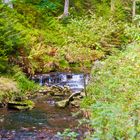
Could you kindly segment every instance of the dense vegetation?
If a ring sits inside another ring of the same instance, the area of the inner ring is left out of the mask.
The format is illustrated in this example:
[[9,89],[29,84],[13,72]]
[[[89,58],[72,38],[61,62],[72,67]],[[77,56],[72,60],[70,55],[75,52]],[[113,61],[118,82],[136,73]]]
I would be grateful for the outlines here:
[[[136,140],[140,138],[139,106],[139,94],[140,72],[139,68],[140,64],[140,51],[139,47],[140,35],[140,1],[137,2],[136,11],[137,15],[132,18],[132,1],[128,0],[116,0],[113,6],[111,4],[109,0],[70,0],[69,17],[63,17],[64,0],[13,0],[13,8],[11,8],[0,0],[0,82],[0,102],[7,102],[7,100],[14,100],[18,98],[26,98],[29,92],[37,89],[36,85],[32,82],[28,80],[26,76],[31,76],[37,73],[44,73],[52,71],[67,71],[90,72],[92,66],[92,77],[88,89],[88,97],[85,98],[82,105],[86,108],[89,108],[92,114],[91,117],[91,123],[95,131],[91,137],[101,140],[124,139]],[[93,65],[96,62],[94,67]]]
[[92,71],[92,80],[88,88],[88,97],[84,100],[83,104],[86,107],[90,108],[92,113],[91,118],[91,123],[95,130],[94,135],[93,133],[93,138],[102,139],[106,139],[110,140],[115,139],[140,139],[140,123],[139,118],[140,100],[139,96],[140,86],[139,88],[140,80],[140,51],[139,44],[132,44],[128,46],[126,51],[118,54],[117,56],[112,56],[103,62],[95,66]]
[[[131,9],[128,3],[124,3],[116,4],[120,8],[113,13],[110,12],[110,3],[106,2],[107,1],[102,2],[82,1],[74,1],[70,8],[71,16],[61,19],[59,19],[60,14],[62,14],[63,2],[59,1],[55,2],[39,0],[35,2],[33,1],[14,1],[14,9],[10,9],[10,8],[2,4],[0,6],[0,22],[1,26],[0,31],[0,57],[0,71],[3,72],[10,69],[11,65],[19,65],[23,70],[25,72],[31,75],[35,73],[46,72],[60,70],[85,70],[89,69],[94,61],[95,60],[103,58],[107,55],[115,52],[116,48],[120,49],[128,43],[132,42],[132,38],[126,33],[130,33],[127,29],[132,25],[128,22],[131,18],[130,13]],[[88,4],[92,5],[88,11]],[[123,10],[128,7],[128,10]]]

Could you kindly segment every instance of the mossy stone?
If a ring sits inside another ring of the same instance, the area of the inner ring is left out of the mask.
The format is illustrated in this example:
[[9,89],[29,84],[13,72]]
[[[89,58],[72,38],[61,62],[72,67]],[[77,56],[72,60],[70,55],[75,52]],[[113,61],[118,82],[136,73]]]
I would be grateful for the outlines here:
[[32,110],[30,109],[34,108],[35,104],[33,101],[29,100],[26,100],[22,101],[14,101],[8,102],[8,108],[11,109],[24,110]]

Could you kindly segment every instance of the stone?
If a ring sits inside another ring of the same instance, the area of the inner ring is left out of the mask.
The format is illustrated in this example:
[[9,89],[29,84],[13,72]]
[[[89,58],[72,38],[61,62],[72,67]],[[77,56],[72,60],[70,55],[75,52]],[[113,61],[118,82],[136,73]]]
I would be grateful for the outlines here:
[[60,108],[65,108],[69,103],[69,99],[64,99],[66,100],[59,101],[55,103],[56,106]]
[[72,101],[73,99],[73,97],[78,96],[79,96],[81,92],[76,92],[70,95],[72,96],[69,97],[69,101]]
[[71,101],[71,105],[76,107],[80,107],[80,105],[81,101],[76,99],[76,100]]
[[81,100],[81,98],[84,98],[80,95],[73,97],[73,100]]
[[82,92],[79,94],[83,97],[85,97],[86,96],[85,92]]
[[29,100],[24,100],[26,101],[14,101],[8,102],[8,106],[6,106],[10,109],[24,110],[32,110],[30,109],[34,108],[35,105],[33,101]]
[[65,94],[61,92],[57,92],[52,95],[54,96],[64,96]]
[[71,91],[70,90],[68,87],[64,86],[65,87],[57,86],[53,86],[50,88],[50,92],[49,93],[53,96],[62,96],[69,95]]

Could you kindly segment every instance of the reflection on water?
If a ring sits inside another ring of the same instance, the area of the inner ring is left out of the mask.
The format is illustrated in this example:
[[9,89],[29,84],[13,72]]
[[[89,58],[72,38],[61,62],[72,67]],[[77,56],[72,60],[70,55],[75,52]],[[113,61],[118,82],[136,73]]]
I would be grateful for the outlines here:
[[72,117],[72,113],[71,115],[72,110],[71,108],[61,109],[59,109],[54,106],[50,105],[46,102],[45,103],[41,102],[37,102],[36,104],[36,108],[32,110],[19,112],[12,110],[14,111],[9,111],[5,109],[1,109],[0,112],[0,135],[4,138],[14,138],[14,140],[23,140],[30,139],[30,140],[34,139],[36,140],[40,139],[40,135],[48,139],[49,140],[49,137],[55,137],[51,140],[59,140],[58,136],[57,138],[56,136],[57,132],[60,132],[66,129],[67,128],[75,128],[78,124],[78,118]]
[[17,129],[17,130],[23,127],[31,127],[35,126],[34,127],[46,125],[48,124],[47,119],[47,114],[39,110],[35,109],[34,109],[31,111],[16,112],[12,111],[8,112],[5,116],[3,116],[4,118],[3,123],[4,124],[0,126],[1,129]]
[[72,117],[70,108],[63,109],[59,109],[54,106],[50,106],[49,104],[45,103],[38,103],[35,109],[28,111],[23,111],[19,112],[15,111],[10,111],[3,109],[0,110],[0,129],[4,129],[9,130],[13,129],[16,130],[20,129],[24,127],[33,127],[40,128],[44,127],[53,128],[62,128],[69,127],[70,124],[66,122],[68,121],[66,120],[72,121],[73,125],[75,122],[73,122],[74,118]]

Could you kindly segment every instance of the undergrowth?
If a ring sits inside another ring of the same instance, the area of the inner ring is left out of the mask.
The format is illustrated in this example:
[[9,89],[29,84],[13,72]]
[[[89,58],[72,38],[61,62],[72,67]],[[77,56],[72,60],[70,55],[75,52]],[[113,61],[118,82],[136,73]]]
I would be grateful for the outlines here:
[[[90,70],[92,64],[95,60],[104,58],[108,55],[116,53],[129,43],[132,42],[132,37],[129,33],[128,26],[130,29],[132,25],[122,20],[117,20],[111,17],[100,17],[92,13],[82,16],[74,16],[72,15],[66,19],[61,19],[57,18],[53,12],[49,11],[50,14],[45,13],[44,6],[48,4],[48,7],[52,8],[55,12],[54,8],[60,7],[59,2],[54,3],[49,1],[44,1],[43,5],[39,2],[28,2],[16,1],[14,4],[14,9],[11,9],[1,4],[0,5],[0,45],[0,72],[7,72],[7,69],[11,69],[11,65],[19,65],[23,71],[32,75],[35,73],[42,73],[59,70],[59,71],[74,70],[81,71]],[[32,13],[28,12],[32,10]]]
[[103,140],[107,139],[110,140],[115,139],[119,140],[123,139],[140,140],[140,120],[139,122],[140,116],[140,50],[139,45],[133,44],[129,45],[126,51],[110,57],[106,60],[98,65],[94,65],[92,72],[92,77],[91,82],[88,87],[88,97],[84,99],[83,104],[84,107],[90,108],[92,113],[91,117],[92,125],[95,130],[93,134],[91,139],[96,139]]
[[34,82],[27,78],[25,74],[23,73],[19,67],[15,66],[14,68],[13,66],[11,73],[3,75],[0,75],[0,103],[6,103],[10,101],[21,100],[29,99],[27,98],[30,97],[39,89],[39,85],[35,84]]

